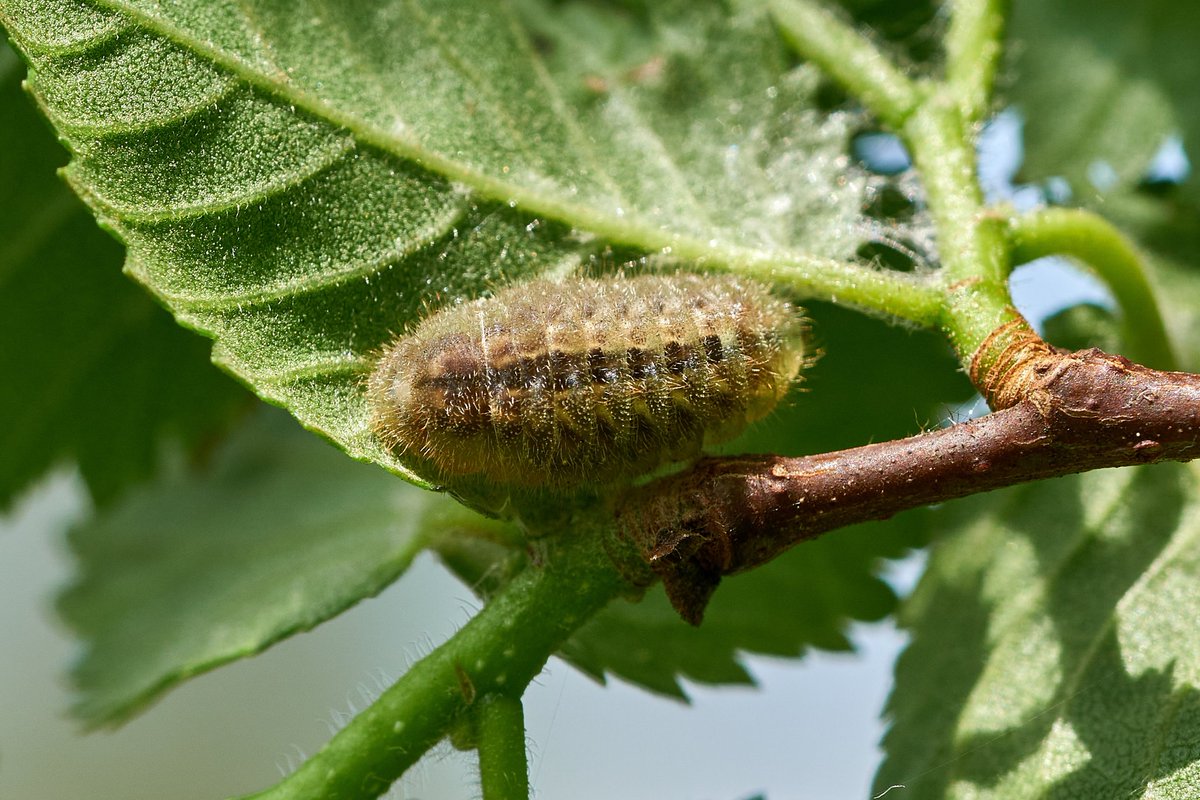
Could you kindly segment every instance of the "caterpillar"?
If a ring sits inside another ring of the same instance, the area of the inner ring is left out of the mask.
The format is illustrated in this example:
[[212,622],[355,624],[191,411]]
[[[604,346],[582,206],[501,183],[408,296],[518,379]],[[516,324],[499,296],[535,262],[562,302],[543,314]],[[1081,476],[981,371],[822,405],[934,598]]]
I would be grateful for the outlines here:
[[704,444],[727,440],[773,409],[804,365],[806,324],[797,309],[758,282],[735,276],[704,276],[684,273],[598,279],[539,280],[505,288],[491,297],[438,310],[384,349],[367,384],[372,429],[391,450],[406,458],[423,460],[445,484],[464,476],[478,476],[491,483],[565,491],[588,485],[602,486],[643,474],[665,463],[697,456]]

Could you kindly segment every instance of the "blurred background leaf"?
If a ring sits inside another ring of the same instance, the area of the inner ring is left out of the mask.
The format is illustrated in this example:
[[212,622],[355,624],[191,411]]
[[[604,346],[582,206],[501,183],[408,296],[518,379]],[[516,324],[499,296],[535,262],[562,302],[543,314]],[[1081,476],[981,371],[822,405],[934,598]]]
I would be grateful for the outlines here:
[[78,564],[78,578],[59,600],[59,613],[85,642],[85,651],[71,674],[81,694],[73,711],[90,726],[121,722],[180,681],[237,658],[255,654],[279,639],[306,630],[383,589],[401,575],[425,543],[422,537],[427,511],[454,501],[408,485],[379,469],[353,462],[328,444],[303,431],[279,411],[263,410],[217,451],[203,474],[179,468],[130,493],[119,505],[72,530],[70,545]]
[[[1196,101],[1196,87],[1200,82],[1200,61],[1194,57],[1196,40],[1200,40],[1200,6],[1172,3],[1126,3],[1119,0],[1050,0],[1014,3],[1008,43],[1011,62],[1008,99],[1025,118],[1025,161],[1021,176],[1032,181],[1059,175],[1067,180],[1075,202],[1089,204],[1118,189],[1132,189],[1145,178],[1153,158],[1170,135],[1180,136],[1186,152],[1200,153],[1200,105]],[[1200,198],[1194,179],[1186,190],[1193,202]]]
[[1187,162],[1200,152],[1200,106],[1195,89],[1200,82],[1200,61],[1194,57],[1195,43],[1200,37],[1200,8],[1187,4],[1057,1],[1015,4],[1009,39],[1012,65],[1007,98],[1025,117],[1024,158],[1019,178],[1047,190],[1055,202],[1086,207],[1109,218],[1136,241],[1148,256],[1150,272],[1176,350],[1186,369],[1200,369],[1200,295],[1195,288],[1200,250],[1200,178]]
[[201,456],[254,400],[208,362],[209,344],[181,329],[153,300],[120,273],[123,248],[95,226],[95,220],[54,172],[67,158],[31,99],[21,91],[22,63],[6,42],[0,40],[0,215],[0,373],[0,419],[0,510],[53,465],[76,463],[96,503],[110,503],[125,488],[152,475],[164,451],[172,447]]

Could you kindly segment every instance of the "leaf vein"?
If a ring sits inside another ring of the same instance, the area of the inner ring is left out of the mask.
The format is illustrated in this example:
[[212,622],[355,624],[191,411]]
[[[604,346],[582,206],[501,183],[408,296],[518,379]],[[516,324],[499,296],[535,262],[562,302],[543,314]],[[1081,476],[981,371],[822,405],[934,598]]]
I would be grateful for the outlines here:
[[92,204],[125,221],[140,224],[174,222],[254,206],[292,190],[334,167],[356,150],[356,144],[352,137],[343,137],[304,162],[276,173],[269,179],[250,186],[241,186],[239,193],[200,203],[171,206],[150,206],[126,204],[105,197],[90,187],[72,182],[79,193],[87,197]]
[[615,200],[619,203],[622,209],[630,206],[615,178],[609,173],[597,156],[589,138],[580,127],[577,117],[567,110],[567,105],[558,87],[549,74],[542,59],[531,46],[527,33],[514,12],[509,0],[505,0],[497,4],[506,16],[515,38],[522,48],[534,74],[545,91],[553,111],[580,151],[586,154],[598,179],[607,185]]
[[[176,304],[190,311],[242,311],[248,308],[294,299],[299,296],[318,293],[355,280],[369,278],[441,239],[467,214],[466,201],[460,197],[459,202],[451,202],[425,226],[396,241],[394,246],[380,253],[376,257],[311,274],[267,284],[252,291],[209,295],[160,293],[160,297],[170,304]],[[151,286],[155,282],[143,265],[130,265],[140,280]]]
[[618,94],[614,92],[610,96],[610,106],[621,112],[630,125],[630,130],[641,134],[637,138],[643,142],[669,177],[678,194],[683,196],[691,208],[692,215],[702,221],[709,227],[715,227],[710,210],[701,204],[691,187],[684,172],[670,152],[660,134],[650,123],[646,122],[643,115],[633,103],[627,101],[623,93]]
[[237,89],[239,81],[231,77],[223,76],[223,80],[218,83],[212,91],[200,97],[193,103],[171,109],[169,113],[156,117],[145,116],[133,121],[125,120],[102,124],[86,122],[81,118],[72,119],[51,108],[40,94],[35,91],[40,106],[55,127],[68,132],[75,137],[100,141],[112,138],[121,138],[149,132],[182,123],[218,105]]
[[84,55],[111,42],[132,29],[133,24],[116,15],[112,17],[110,26],[92,31],[87,35],[74,40],[55,42],[44,40],[36,40],[26,35],[16,26],[12,25],[7,15],[0,13],[0,19],[4,24],[9,36],[25,50],[47,58],[55,58],[74,57]]

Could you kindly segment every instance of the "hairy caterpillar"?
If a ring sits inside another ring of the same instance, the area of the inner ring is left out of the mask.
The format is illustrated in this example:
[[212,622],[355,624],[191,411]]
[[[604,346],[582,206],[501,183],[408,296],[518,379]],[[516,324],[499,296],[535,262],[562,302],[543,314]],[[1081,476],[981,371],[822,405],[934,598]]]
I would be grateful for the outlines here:
[[367,384],[374,431],[393,450],[428,462],[442,481],[475,474],[492,483],[563,490],[610,483],[642,474],[668,461],[696,456],[703,444],[728,439],[775,407],[803,364],[805,323],[795,307],[770,293],[764,285],[741,277],[682,274],[534,282],[508,287],[491,297],[437,311],[387,348]]

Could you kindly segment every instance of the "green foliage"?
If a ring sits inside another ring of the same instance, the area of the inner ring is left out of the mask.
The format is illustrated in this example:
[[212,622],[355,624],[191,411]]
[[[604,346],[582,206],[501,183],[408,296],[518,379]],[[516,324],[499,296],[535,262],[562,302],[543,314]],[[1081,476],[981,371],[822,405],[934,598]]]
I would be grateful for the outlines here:
[[397,578],[424,545],[425,514],[451,500],[404,484],[382,471],[352,461],[274,412],[259,414],[215,454],[212,465],[200,476],[182,469],[132,493],[118,507],[74,529],[69,539],[80,570],[75,583],[60,599],[59,611],[88,646],[72,675],[82,693],[74,712],[90,726],[122,721],[178,682],[236,658],[256,654],[275,641],[310,628],[365,597],[376,594]]
[[[900,612],[915,639],[901,659],[889,710],[893,725],[886,738],[887,759],[876,781],[877,790],[904,783],[911,798],[1126,797],[1191,798],[1200,782],[1200,706],[1195,689],[1200,661],[1194,585],[1200,570],[1196,518],[1197,474],[1194,466],[1165,465],[1066,478],[960,501],[934,513],[932,527],[940,542],[917,591]],[[1200,219],[1193,201],[1198,181],[1152,189],[1141,184],[1151,157],[1170,133],[1180,134],[1197,153],[1196,62],[1191,56],[1199,15],[1188,6],[1064,2],[1015,4],[1011,37],[1016,55],[1011,98],[1027,115],[1025,179],[1066,176],[1077,199],[1121,223],[1150,254],[1150,271],[1175,348],[1189,370],[1200,365],[1195,263]],[[1120,348],[1111,315],[1080,308],[1052,319],[1047,333],[1060,345]],[[1097,187],[1088,176],[1099,161],[1113,168],[1114,183]]]
[[784,52],[763,13],[727,17],[717,2],[653,10],[646,25],[578,3],[549,14],[529,3],[527,21],[490,2],[381,4],[376,8],[268,2],[234,5],[117,3],[107,12],[65,0],[57,5],[7,2],[3,19],[31,61],[29,85],[75,154],[67,177],[129,249],[126,269],[153,290],[183,323],[216,337],[214,360],[359,458],[376,461],[418,482],[369,432],[361,382],[379,348],[432,305],[485,292],[497,283],[574,269],[610,241],[721,261],[751,248],[786,262],[792,250],[836,256],[853,250],[862,181],[846,180],[842,155],[850,117],[821,118],[809,109],[816,75],[806,68],[787,71]]
[[[1194,44],[1200,37],[1200,9],[1184,4],[1130,4],[1106,0],[1099,3],[1058,0],[1052,3],[1015,3],[1010,35],[1012,52],[1010,100],[1025,116],[1025,160],[1021,172],[1023,179],[1041,183],[1054,176],[1067,178],[1074,202],[1097,210],[1127,230],[1150,255],[1151,273],[1174,343],[1188,370],[1200,368],[1200,311],[1194,301],[1195,255],[1200,245],[1200,181],[1195,176],[1195,161],[1200,150],[1200,106],[1195,99],[1195,87],[1200,81],[1200,63],[1193,56]],[[1169,136],[1179,136],[1193,161],[1192,175],[1180,185],[1149,186],[1144,183],[1152,158]]]
[[1109,309],[1093,304],[1082,304],[1067,308],[1050,317],[1044,322],[1046,340],[1055,346],[1070,350],[1078,350],[1094,347],[1110,352],[1120,352],[1122,346],[1119,327],[1113,313]]
[[[1090,203],[1116,188],[1129,188],[1141,181],[1152,157],[1170,134],[1180,135],[1193,159],[1200,150],[1200,104],[1195,103],[1195,88],[1200,81],[1200,63],[1194,56],[1195,43],[1200,37],[1200,8],[1190,4],[1158,3],[1127,3],[1120,0],[1053,0],[1053,2],[1014,2],[1010,31],[1011,77],[1010,99],[1023,113],[1026,122],[1024,175],[1030,178],[1067,177],[1077,202]],[[1088,173],[1101,165],[1111,171],[1111,180],[1095,186]],[[1189,190],[1193,198],[1198,198],[1195,180]]]
[[[70,541],[80,563],[80,582],[65,597],[60,610],[89,648],[73,672],[80,698],[75,712],[92,726],[123,721],[176,684],[229,661],[257,653],[279,639],[319,623],[398,578],[418,549],[430,545],[473,587],[523,541],[514,529],[461,512],[447,499],[408,489],[382,473],[351,463],[274,418],[264,418],[223,447],[203,473],[175,474],[143,489],[110,512],[74,531]],[[880,559],[896,557],[926,542],[922,513],[915,513],[810,543],[764,568],[727,580],[699,629],[682,622],[657,587],[642,603],[615,603],[575,635],[561,651],[566,659],[599,680],[610,673],[656,692],[683,697],[676,676],[709,683],[749,682],[738,653],[747,652],[796,657],[810,647],[849,650],[843,628],[849,620],[878,620],[894,610],[897,598],[875,574]],[[820,389],[798,393],[774,428],[785,431],[792,448],[817,451],[840,446],[842,438],[901,435],[915,430],[914,412],[932,419],[939,398],[961,397],[962,383],[941,361],[944,349],[929,335],[912,335],[834,308],[819,308],[820,323],[844,332],[845,346],[821,359],[810,376]],[[878,370],[874,392],[860,392],[855,364],[870,353],[884,354],[896,371]],[[770,447],[766,426],[743,438],[742,447]],[[838,421],[835,427],[814,424],[813,418]],[[778,603],[779,596],[794,597],[796,605]]]
[[1118,192],[1104,198],[1103,213],[1137,235],[1139,242],[1147,253],[1151,279],[1157,288],[1167,327],[1185,369],[1200,370],[1200,306],[1197,302],[1196,282],[1200,275],[1196,254],[1200,249],[1200,206],[1186,198],[1200,182],[1194,175],[1181,186],[1167,188],[1165,195],[1157,195],[1145,190]]
[[23,70],[15,53],[0,41],[0,217],[0,350],[0,418],[6,420],[0,432],[0,510],[49,467],[67,459],[76,462],[96,502],[107,503],[128,485],[151,474],[167,441],[191,451],[201,449],[252,401],[246,393],[208,364],[206,343],[180,330],[154,302],[120,275],[121,247],[97,228],[90,214],[53,172],[66,158],[19,84]]
[[1200,567],[1200,495],[1194,466],[1166,465],[1099,472],[1022,487],[958,502],[934,515],[942,540],[919,587],[902,614],[915,639],[901,659],[889,711],[894,721],[886,741],[888,758],[876,782],[877,791],[903,783],[912,798],[1122,797],[1191,798],[1200,782],[1200,647],[1200,606],[1194,584]]
[[943,31],[938,19],[939,3],[928,0],[840,0],[840,4],[853,15],[856,22],[899,48],[902,57],[919,65],[927,62],[936,61],[940,58],[940,35]]
[[[812,64],[796,64],[759,1],[385,0],[376,3],[0,0],[0,19],[30,63],[29,88],[74,157],[64,174],[106,228],[127,245],[125,267],[183,323],[215,339],[214,361],[352,455],[424,484],[369,432],[362,382],[381,346],[432,307],[537,276],[651,266],[756,270],[795,292],[886,311],[855,293],[872,280],[905,302],[898,273],[829,265],[903,233],[860,214],[879,187],[848,163],[849,137],[872,122],[849,110]],[[899,666],[879,790],[901,782],[910,797],[1191,797],[1200,783],[1197,472],[1174,465],[1092,474],[997,492],[835,534],[724,584],[700,629],[684,626],[656,588],[640,603],[615,602],[576,631],[565,616],[512,634],[537,645],[519,654],[529,675],[553,648],[597,679],[613,673],[653,691],[681,697],[680,680],[747,682],[739,652],[797,656],[810,647],[846,649],[845,623],[887,616],[897,599],[875,574],[879,561],[938,537],[926,576],[900,615],[915,637]],[[273,417],[259,416],[198,469],[177,465],[71,534],[81,573],[60,608],[88,645],[74,676],[83,692],[77,711],[90,725],[123,721],[177,682],[315,625],[392,582],[426,546],[484,594],[498,597],[459,639],[413,669],[412,685],[433,688],[429,707],[400,683],[383,707],[421,716],[413,740],[382,752],[391,765],[351,763],[337,784],[382,788],[475,697],[457,652],[483,658],[507,608],[540,622],[560,595],[583,615],[599,609],[618,584],[596,541],[534,540],[349,459]],[[59,458],[74,458],[100,501],[151,473],[166,433],[190,453],[224,425],[246,396],[203,362],[204,340],[186,335],[115,275],[119,249],[95,230],[50,174],[62,158],[17,91],[18,61],[0,50],[0,238],[0,343],[0,365],[11,378],[1,390],[0,505]],[[1200,183],[1146,187],[1149,158],[1170,133],[1200,153],[1199,13],[1186,6],[1057,0],[1013,4],[1003,85],[1027,119],[1025,178],[1066,177],[1076,201],[1118,220],[1148,251],[1168,326],[1187,369],[1200,367],[1200,304],[1196,300]],[[729,448],[808,454],[916,432],[968,393],[941,341],[816,303],[815,334],[827,351],[783,411]],[[943,255],[967,285],[1004,262],[997,225],[986,240],[950,102],[912,127],[947,152],[916,151]],[[945,19],[933,3],[845,0],[842,7],[915,72],[936,78]],[[960,50],[985,40],[1003,2],[964,2],[981,27],[957,31],[950,67],[958,84],[990,81],[991,55]],[[1059,343],[1119,345],[1111,315],[1072,308],[1051,323]],[[929,87],[892,72],[852,73],[858,90],[890,80],[888,98],[920,98]],[[392,719],[371,717],[342,750],[363,751],[391,742]],[[864,55],[871,46],[806,1],[790,3],[838,31]],[[313,787],[354,759],[335,755],[302,774]],[[495,691],[510,674],[491,661],[479,670]],[[947,293],[939,322],[961,347]],[[989,86],[960,86],[959,105],[985,98]],[[588,550],[564,566],[539,557]],[[1102,161],[1116,180],[1093,181]],[[599,517],[580,527],[599,537]]]
[[[761,12],[726,18],[719,4],[648,8],[631,18],[585,3],[565,3],[551,16],[533,2],[519,5],[526,32],[502,18],[505,35],[454,43],[500,12],[489,4],[461,6],[435,26],[427,16],[408,50],[380,39],[375,20],[345,12],[307,15],[314,30],[295,27],[293,10],[264,3],[232,17],[272,35],[251,40],[224,14],[130,7],[125,14],[13,3],[5,19],[34,62],[30,85],[76,154],[68,178],[129,247],[128,270],[153,289],[184,323],[218,336],[215,360],[353,453],[403,471],[367,432],[360,381],[378,347],[432,303],[487,290],[496,283],[573,267],[612,267],[590,230],[617,244],[702,239],[705,254],[746,246],[844,256],[859,244],[862,177],[847,179],[843,154],[854,119],[811,110],[815,72],[793,68]],[[73,537],[85,578],[63,607],[90,647],[77,672],[83,717],[95,724],[121,720],[179,680],[256,651],[375,592],[402,571],[417,541],[346,521],[328,522],[347,546],[331,549],[292,533],[290,553],[282,547],[294,514],[281,480],[312,481],[318,468],[334,475],[318,496],[338,508],[350,503],[367,515],[395,514],[395,491],[325,457],[270,458],[260,479],[278,491],[237,492],[238,502],[198,506],[198,497],[236,492],[230,482],[271,449],[263,433],[249,443],[234,443],[194,488],[178,476],[159,483]],[[731,581],[706,628],[694,631],[668,611],[661,595],[602,617],[566,649],[576,663],[597,676],[609,671],[656,690],[677,693],[676,673],[711,681],[746,681],[737,651],[798,655],[808,646],[844,649],[846,620],[881,618],[896,600],[874,573],[879,560],[922,542],[918,534],[830,539],[772,568]],[[967,391],[942,344],[826,307],[815,323],[841,332],[837,347],[811,371],[810,385],[781,419],[752,433],[740,446],[773,450],[784,430],[790,451],[807,452],[913,431]],[[300,600],[269,580],[278,561],[306,554],[328,575],[363,574],[331,595],[320,586]],[[157,513],[191,503],[184,528],[143,558]],[[646,630],[667,631],[678,657],[631,663]],[[129,582],[134,574],[143,587],[170,585],[189,600],[142,609]],[[350,61],[322,46],[329,35],[364,42]],[[858,364],[879,356],[876,391],[861,392]],[[797,617],[771,601],[783,591],[803,599],[807,612]],[[236,513],[253,523],[255,538],[229,538]],[[426,87],[403,78],[416,62],[428,71]],[[573,229],[520,209],[555,210]],[[173,583],[182,563],[191,563],[192,584]],[[127,630],[157,629],[130,647]],[[754,629],[737,621],[751,612],[761,620]],[[494,200],[520,198],[517,209]],[[284,438],[283,454],[300,447]],[[216,556],[237,551],[231,565]],[[509,109],[523,108],[519,127]]]

